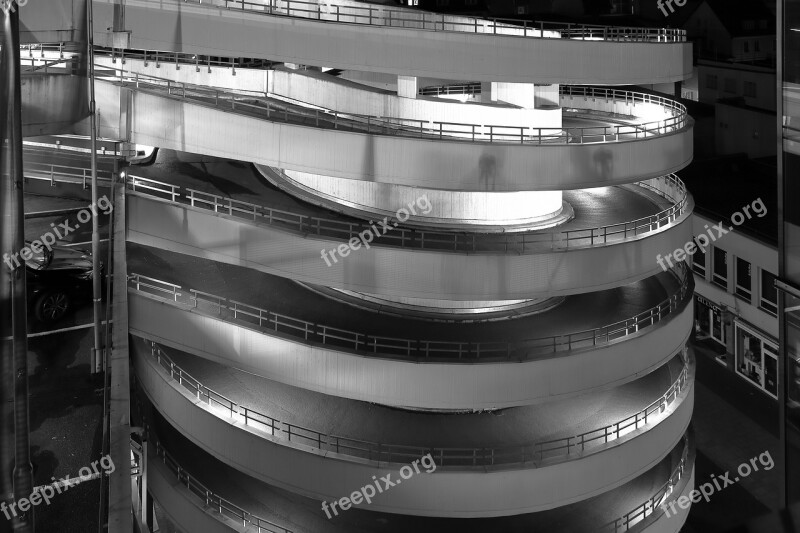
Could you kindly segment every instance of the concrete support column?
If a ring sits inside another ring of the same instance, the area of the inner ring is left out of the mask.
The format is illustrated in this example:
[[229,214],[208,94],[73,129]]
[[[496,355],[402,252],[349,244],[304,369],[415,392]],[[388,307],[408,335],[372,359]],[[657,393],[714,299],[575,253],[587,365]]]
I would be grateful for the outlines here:
[[481,89],[480,102],[483,103],[489,103],[496,100],[496,82],[480,82]]
[[495,90],[494,99],[503,102],[519,106],[526,109],[531,109],[535,108],[535,86],[531,83],[517,83],[497,82],[493,83]]
[[534,88],[534,103],[536,108],[546,108],[559,107],[560,105],[559,92],[559,84],[552,84],[550,85],[536,85]]
[[399,97],[410,98],[416,98],[418,91],[418,78],[414,76],[397,76],[397,93]]

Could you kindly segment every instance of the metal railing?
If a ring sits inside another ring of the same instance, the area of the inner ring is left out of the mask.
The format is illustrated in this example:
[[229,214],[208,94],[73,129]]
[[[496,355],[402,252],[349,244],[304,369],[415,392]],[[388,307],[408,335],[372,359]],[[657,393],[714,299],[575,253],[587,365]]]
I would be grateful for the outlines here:
[[[83,189],[87,189],[90,185],[91,181],[91,169],[64,165],[26,161],[23,170],[23,178],[28,179],[47,181],[54,187],[58,183],[81,184]],[[111,171],[97,169],[97,174],[98,182],[105,182],[108,186],[113,179]]]
[[[627,105],[646,104],[654,104],[672,112],[674,118],[681,118],[685,120],[688,114],[685,106],[679,102],[662,96],[639,92],[588,86],[561,84],[559,88],[559,97],[582,97],[596,99],[603,99],[607,102],[613,100]],[[473,96],[481,94],[481,84],[473,81],[473,83],[432,86],[420,88],[418,94],[424,96],[463,95]]]
[[187,0],[199,5],[249,11],[266,15],[280,15],[329,22],[373,25],[440,32],[453,32],[515,36],[529,38],[549,38],[597,41],[668,43],[683,42],[687,40],[685,30],[664,28],[625,27],[495,18],[480,18],[430,12],[413,9],[371,4],[358,5],[296,0],[267,0],[259,1],[237,0]]
[[272,66],[275,62],[263,59],[203,55],[170,51],[122,49],[95,47],[95,56],[107,55],[114,64],[118,61],[123,65],[130,59],[143,61],[145,68],[153,61],[157,68],[162,65],[174,65],[178,70],[183,66],[194,66],[199,73],[200,66],[206,68],[218,67],[234,69],[241,68],[263,69]]
[[[463,142],[535,145],[590,144],[648,139],[684,129],[690,124],[690,118],[681,104],[660,98],[670,104],[665,108],[678,114],[663,119],[641,123],[562,128],[463,123],[384,117],[339,112],[278,95],[255,91],[235,91],[185,83],[138,73],[127,73],[122,69],[96,65],[96,78],[107,82],[133,86],[137,89],[161,94],[233,112],[238,112],[272,121],[361,133],[412,137]],[[626,102],[634,103],[638,101],[656,103],[659,97],[625,91],[606,91],[605,95],[616,94]],[[581,90],[574,88],[575,94]]]
[[129,289],[173,302],[182,307],[196,310],[223,321],[245,326],[267,334],[366,355],[422,361],[501,360],[523,360],[546,356],[562,352],[592,349],[635,334],[646,328],[654,325],[684,308],[691,299],[694,278],[685,263],[680,263],[676,271],[669,271],[680,280],[679,288],[670,297],[632,317],[599,327],[575,332],[511,341],[447,341],[388,337],[348,330],[305,320],[198,290],[190,289],[185,290],[179,285],[134,273],[129,276]]
[[207,509],[212,509],[225,517],[235,521],[245,527],[255,527],[258,533],[294,533],[289,529],[278,525],[271,521],[260,517],[247,511],[215,493],[185,470],[170,453],[166,451],[160,442],[156,440],[155,445],[156,454],[171,473],[175,475],[178,481],[192,493],[204,501]]
[[[686,213],[689,207],[689,198],[684,184],[675,174],[638,182],[638,186],[655,192],[674,204],[652,215],[633,220],[591,228],[581,228],[559,231],[543,231],[481,235],[475,233],[420,230],[400,226],[376,238],[375,245],[464,253],[526,253],[543,250],[564,249],[576,249],[625,242],[656,231],[676,221]],[[366,222],[331,219],[276,209],[128,174],[128,187],[133,191],[169,200],[174,203],[191,206],[285,230],[347,241],[365,231],[372,231]],[[292,179],[276,170],[283,179]]]
[[228,418],[285,441],[297,443],[321,450],[372,461],[394,463],[405,463],[430,453],[438,466],[459,467],[476,467],[532,463],[537,466],[546,461],[565,458],[574,453],[583,453],[588,449],[609,443],[651,423],[657,423],[668,406],[676,400],[687,383],[689,364],[688,359],[684,359],[684,365],[678,377],[661,397],[636,413],[614,423],[576,435],[557,439],[510,447],[452,448],[413,446],[381,443],[350,438],[322,432],[278,419],[249,408],[218,393],[204,385],[181,368],[155,343],[151,342],[151,355],[162,369],[176,382],[200,401],[209,405],[216,414],[224,414]]
[[670,477],[656,492],[653,496],[635,508],[613,522],[613,527],[615,532],[619,532],[628,531],[657,510],[659,506],[672,492],[684,475],[687,464],[689,451],[689,443],[684,436],[684,446],[682,455],[679,463],[672,473]]

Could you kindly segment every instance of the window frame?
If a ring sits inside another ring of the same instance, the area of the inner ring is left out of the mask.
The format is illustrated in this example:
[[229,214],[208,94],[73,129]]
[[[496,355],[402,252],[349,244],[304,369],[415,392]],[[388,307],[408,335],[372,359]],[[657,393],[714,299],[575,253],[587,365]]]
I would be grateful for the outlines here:
[[[729,283],[727,270],[728,268],[728,257],[729,255],[727,251],[719,247],[714,246],[712,256],[712,283],[726,290],[727,292]],[[725,273],[723,278],[721,274],[717,273],[717,251],[721,252],[724,256],[724,262],[723,262]]]
[[[734,283],[734,295],[744,300],[749,303],[752,301],[752,274],[753,268],[752,263],[742,258],[737,256],[735,264]],[[744,263],[747,267],[747,276],[749,284],[749,287],[740,286],[740,271],[741,263]]]

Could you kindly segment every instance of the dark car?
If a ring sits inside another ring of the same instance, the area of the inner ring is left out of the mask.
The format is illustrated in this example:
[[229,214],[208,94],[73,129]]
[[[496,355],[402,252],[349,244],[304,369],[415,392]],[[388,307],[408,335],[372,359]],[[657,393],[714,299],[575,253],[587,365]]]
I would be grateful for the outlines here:
[[28,305],[37,320],[44,322],[54,322],[62,318],[76,302],[92,298],[92,254],[85,250],[53,245],[51,250],[41,246],[41,253],[36,253],[26,263]]

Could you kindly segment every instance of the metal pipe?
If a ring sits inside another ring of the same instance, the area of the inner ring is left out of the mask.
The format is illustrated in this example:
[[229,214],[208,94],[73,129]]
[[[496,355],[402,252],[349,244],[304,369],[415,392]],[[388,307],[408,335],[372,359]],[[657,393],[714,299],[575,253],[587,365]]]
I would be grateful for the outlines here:
[[[3,147],[4,155],[2,170],[3,188],[5,195],[3,203],[3,250],[21,251],[25,248],[23,194],[21,94],[19,37],[19,15],[16,9],[3,10],[3,34],[2,59],[6,101]],[[32,466],[30,460],[28,395],[26,269],[22,259],[18,264],[10,260],[9,267],[10,294],[13,366],[12,380],[4,379],[5,385],[13,381],[14,399],[14,446],[13,497],[16,502],[31,495],[33,487]],[[14,532],[32,533],[34,529],[34,514],[32,505],[27,512],[18,511],[11,521]],[[8,359],[8,351],[4,349],[4,359]],[[8,371],[8,366],[4,363],[3,370]],[[4,300],[6,310],[9,300]]]
[[[0,80],[0,251],[3,255],[4,264],[0,264],[0,505],[4,510],[14,503],[13,487],[14,443],[14,390],[13,345],[10,339],[12,331],[11,304],[12,294],[11,287],[12,263],[4,260],[13,257],[14,251],[12,237],[15,220],[12,216],[13,208],[13,182],[11,176],[9,146],[6,142],[8,136],[7,128],[8,96],[11,79],[5,72],[12,60],[10,51],[14,48],[8,41],[12,38],[10,28],[10,16],[3,16],[3,26],[2,56],[0,54],[0,72],[5,73]],[[0,516],[0,533],[11,532],[11,522]]]
[[97,133],[94,68],[93,33],[93,1],[87,1],[87,48],[89,99],[89,110],[91,149],[91,193],[93,214],[92,219],[93,308],[94,322],[94,345],[91,357],[90,373],[97,373],[101,371],[102,361],[101,321],[102,303],[102,288],[100,276],[99,229],[99,222],[96,209],[98,199],[97,176]]

